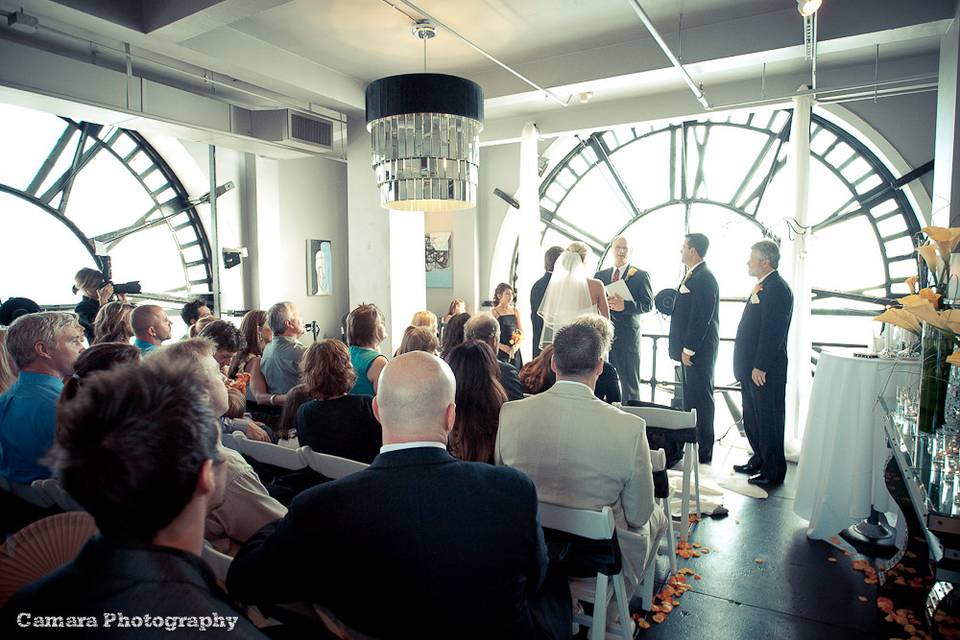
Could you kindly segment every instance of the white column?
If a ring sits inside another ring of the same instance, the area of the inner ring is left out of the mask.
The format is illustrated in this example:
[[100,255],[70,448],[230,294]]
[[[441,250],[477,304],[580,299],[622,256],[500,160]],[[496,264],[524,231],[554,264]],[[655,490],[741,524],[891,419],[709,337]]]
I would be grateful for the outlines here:
[[794,195],[794,205],[792,216],[796,223],[794,232],[786,225],[777,230],[782,233],[781,256],[781,272],[792,288],[794,299],[793,313],[788,341],[789,366],[786,399],[785,449],[788,459],[797,460],[806,419],[812,379],[810,374],[812,346],[810,329],[811,319],[811,290],[807,269],[808,245],[811,235],[807,232],[810,176],[810,127],[813,98],[809,96],[795,97],[788,161],[792,168]]
[[519,216],[519,258],[517,274],[516,294],[518,307],[526,329],[526,337],[520,350],[525,361],[532,359],[532,327],[525,326],[529,323],[529,313],[537,311],[531,309],[530,292],[533,285],[541,274],[542,257],[539,250],[538,223],[540,219],[538,161],[538,144],[539,132],[535,124],[527,123],[522,129],[519,173],[520,177],[518,195],[520,206],[519,212],[511,211],[511,214]]
[[960,25],[956,18],[945,34],[941,37],[938,82],[932,213],[928,219],[930,224],[941,226],[960,226],[960,163],[955,158],[960,146],[960,110],[957,105],[960,100],[960,82],[958,78],[958,61],[960,57]]

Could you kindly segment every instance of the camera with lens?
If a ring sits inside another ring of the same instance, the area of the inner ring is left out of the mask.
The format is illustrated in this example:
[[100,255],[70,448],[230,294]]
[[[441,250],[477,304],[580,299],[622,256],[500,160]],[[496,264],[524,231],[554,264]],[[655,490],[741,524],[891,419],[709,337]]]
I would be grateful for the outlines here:
[[112,266],[110,256],[97,256],[100,264],[100,270],[103,275],[103,280],[100,285],[100,289],[108,284],[113,284],[113,290],[115,294],[141,294],[142,288],[139,281],[133,281],[122,283],[112,283]]

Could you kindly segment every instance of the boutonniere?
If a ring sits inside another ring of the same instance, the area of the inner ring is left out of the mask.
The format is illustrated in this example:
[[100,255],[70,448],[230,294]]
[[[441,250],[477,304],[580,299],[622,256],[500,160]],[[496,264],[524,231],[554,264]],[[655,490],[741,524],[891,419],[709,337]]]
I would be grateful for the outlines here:
[[627,277],[631,277],[635,275],[638,271],[638,269],[633,267],[632,267],[627,270]]
[[687,286],[682,284],[679,288],[679,293],[682,294],[686,294],[690,293],[690,289],[686,287]]
[[758,282],[754,287],[751,292],[750,303],[755,304],[759,304],[760,300],[758,295],[763,289],[763,284]]

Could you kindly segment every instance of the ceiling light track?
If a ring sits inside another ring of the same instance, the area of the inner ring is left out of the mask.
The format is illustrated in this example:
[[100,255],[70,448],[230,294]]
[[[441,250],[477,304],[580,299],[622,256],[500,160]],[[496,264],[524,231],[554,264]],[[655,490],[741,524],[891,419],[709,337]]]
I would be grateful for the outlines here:
[[701,84],[697,84],[690,75],[677,57],[672,51],[656,28],[638,0],[628,0],[628,2],[643,23],[647,30],[670,61],[673,66],[679,71],[683,79],[693,93],[699,103],[707,110],[713,109],[706,98]]
[[[573,96],[569,95],[565,100],[553,92],[537,84],[490,54],[467,38],[456,31],[443,22],[408,0],[396,0],[401,3],[448,32],[488,59],[538,91],[561,106],[565,107],[569,105]],[[396,3],[386,0],[381,0],[385,3],[409,17],[415,23],[419,18],[412,16],[398,7]]]

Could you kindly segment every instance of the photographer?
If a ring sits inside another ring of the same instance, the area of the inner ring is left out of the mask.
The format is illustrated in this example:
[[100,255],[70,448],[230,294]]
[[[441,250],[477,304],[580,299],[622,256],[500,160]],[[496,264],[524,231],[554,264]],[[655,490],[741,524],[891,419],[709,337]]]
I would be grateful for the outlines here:
[[72,290],[76,293],[82,293],[83,299],[75,308],[75,312],[79,317],[79,321],[84,330],[89,345],[94,343],[94,325],[97,314],[101,306],[109,302],[114,292],[112,282],[106,282],[103,273],[99,270],[88,268],[82,268],[75,274],[75,284]]

